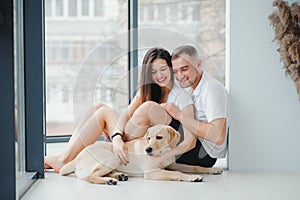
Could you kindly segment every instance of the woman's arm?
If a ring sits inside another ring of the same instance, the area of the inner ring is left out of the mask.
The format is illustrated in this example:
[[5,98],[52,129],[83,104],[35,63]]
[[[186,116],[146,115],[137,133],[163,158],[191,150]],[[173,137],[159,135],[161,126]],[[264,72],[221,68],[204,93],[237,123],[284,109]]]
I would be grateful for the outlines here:
[[[109,133],[113,135],[111,135],[110,135],[113,145],[113,149],[114,153],[118,156],[122,164],[126,165],[129,161],[127,152],[128,152],[127,148],[122,138],[126,124],[135,111],[140,105],[140,103],[138,95],[136,95],[132,102],[130,104],[125,112],[118,118],[115,131],[113,132],[115,133]],[[120,134],[115,134],[118,133]]]
[[123,136],[125,128],[125,127],[127,123],[132,116],[135,111],[141,104],[140,105],[140,100],[138,95],[136,95],[130,104],[127,108],[125,112],[121,114],[122,115],[118,118],[115,131],[114,133],[118,132],[122,134]]

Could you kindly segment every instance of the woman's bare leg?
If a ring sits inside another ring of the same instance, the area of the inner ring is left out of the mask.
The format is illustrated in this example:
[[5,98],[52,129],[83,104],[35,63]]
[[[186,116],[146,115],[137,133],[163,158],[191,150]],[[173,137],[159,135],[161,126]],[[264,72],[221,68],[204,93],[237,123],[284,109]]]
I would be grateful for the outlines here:
[[47,165],[54,169],[57,172],[59,172],[59,169],[66,163],[74,159],[81,150],[87,146],[95,142],[104,131],[108,134],[112,134],[114,130],[118,115],[117,112],[106,106],[102,106],[101,108],[96,111],[90,117],[82,126],[78,131],[76,135],[72,136],[73,138],[67,144],[64,150],[57,156],[45,157],[45,165]]
[[108,105],[101,103],[96,103],[87,113],[79,122],[78,124],[74,130],[70,138],[69,142],[73,140],[80,130],[90,118],[90,117],[95,114],[94,113],[102,107]]
[[[73,140],[80,130],[84,125],[96,111],[100,109],[101,107],[106,106],[105,104],[101,103],[96,103],[87,113],[80,121],[76,127],[75,128],[70,138],[69,143]],[[52,167],[48,165],[47,166],[47,162],[44,163],[44,168],[47,169]],[[48,160],[52,157],[47,157],[47,161]]]
[[136,138],[143,137],[147,130],[149,126],[149,125],[164,124],[170,124],[170,123],[172,119],[168,113],[157,103],[149,101],[144,103],[134,112],[134,113],[132,117],[128,122],[126,125],[125,130],[126,136],[126,140],[129,141]]

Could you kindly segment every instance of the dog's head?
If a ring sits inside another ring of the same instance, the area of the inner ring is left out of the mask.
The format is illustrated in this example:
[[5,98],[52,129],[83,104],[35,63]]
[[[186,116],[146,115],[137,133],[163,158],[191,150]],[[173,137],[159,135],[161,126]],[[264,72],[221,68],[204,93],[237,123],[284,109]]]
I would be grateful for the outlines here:
[[149,128],[145,136],[147,140],[148,144],[145,149],[146,153],[150,156],[154,156],[159,155],[168,149],[173,149],[179,141],[180,137],[180,133],[176,131],[176,130],[169,126],[159,124]]

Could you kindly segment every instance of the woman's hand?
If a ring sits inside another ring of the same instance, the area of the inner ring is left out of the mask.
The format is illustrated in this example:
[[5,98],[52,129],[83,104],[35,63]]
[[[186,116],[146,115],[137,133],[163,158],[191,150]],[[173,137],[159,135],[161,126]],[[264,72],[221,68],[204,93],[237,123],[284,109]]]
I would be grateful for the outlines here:
[[112,141],[113,145],[113,151],[117,156],[120,160],[122,165],[127,165],[125,164],[129,163],[128,155],[128,151],[127,147],[122,139],[123,138],[119,135],[117,136],[115,136]]

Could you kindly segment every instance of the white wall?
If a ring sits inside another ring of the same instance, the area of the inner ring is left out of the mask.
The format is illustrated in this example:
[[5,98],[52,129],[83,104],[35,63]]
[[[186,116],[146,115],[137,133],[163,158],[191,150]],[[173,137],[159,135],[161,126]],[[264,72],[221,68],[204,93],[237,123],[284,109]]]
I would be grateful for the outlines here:
[[233,170],[270,170],[275,171],[300,169],[300,103],[293,83],[291,79],[284,76],[283,64],[280,60],[280,56],[277,51],[278,45],[272,41],[274,37],[274,33],[267,16],[276,8],[272,6],[272,0],[231,0],[229,5],[230,7],[230,68],[229,76],[230,90],[230,123],[229,156],[229,168]]

